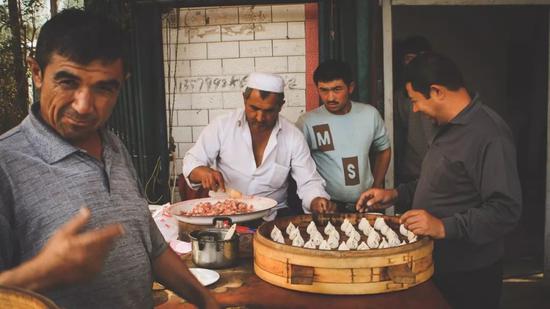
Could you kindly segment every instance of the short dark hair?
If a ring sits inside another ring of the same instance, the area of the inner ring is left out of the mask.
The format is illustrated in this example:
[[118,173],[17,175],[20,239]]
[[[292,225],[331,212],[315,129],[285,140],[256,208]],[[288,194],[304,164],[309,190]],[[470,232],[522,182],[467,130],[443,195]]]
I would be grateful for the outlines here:
[[45,23],[42,27],[38,37],[36,49],[36,59],[43,72],[49,62],[52,55],[56,53],[77,63],[86,65],[96,60],[100,60],[109,63],[113,62],[119,59],[123,61],[125,70],[127,71],[126,57],[127,45],[127,37],[118,24],[104,16],[96,15],[96,14],[78,9],[66,9],[57,14]]
[[463,78],[462,74],[454,62],[449,58],[443,55],[431,52],[427,52],[417,56],[405,67],[404,80],[404,85],[410,82],[413,89],[423,94],[425,98],[430,98],[430,86],[435,84],[443,86],[450,90],[454,91],[466,87]]
[[256,89],[254,88],[246,87],[246,88],[243,94],[244,98],[247,99],[249,98],[253,90],[257,90],[260,92],[260,96],[264,101],[269,95],[273,94],[277,96],[278,103],[281,104],[283,103],[284,99],[284,93],[279,93],[271,92],[263,90]]
[[349,65],[345,62],[339,60],[331,59],[326,61],[325,61],[318,66],[313,75],[313,79],[316,85],[320,82],[328,82],[336,80],[341,79],[343,80],[345,84],[349,86],[353,80],[353,76],[352,71]]

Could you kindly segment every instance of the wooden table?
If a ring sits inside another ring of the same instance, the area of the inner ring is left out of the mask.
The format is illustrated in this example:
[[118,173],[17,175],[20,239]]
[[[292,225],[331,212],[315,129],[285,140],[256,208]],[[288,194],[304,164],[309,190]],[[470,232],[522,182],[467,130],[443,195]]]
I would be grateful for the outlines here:
[[[241,235],[241,241],[245,246],[241,246],[241,257],[240,264],[236,267],[216,271],[220,274],[220,280],[209,287],[217,301],[224,307],[251,308],[412,308],[450,308],[431,280],[407,290],[389,293],[369,295],[341,296],[317,294],[294,291],[275,286],[262,280],[254,274],[251,252],[246,245],[251,238],[248,234],[244,240]],[[172,292],[168,291],[168,301],[156,307],[158,309],[194,308],[187,303]],[[189,255],[185,258],[190,267],[194,267]]]

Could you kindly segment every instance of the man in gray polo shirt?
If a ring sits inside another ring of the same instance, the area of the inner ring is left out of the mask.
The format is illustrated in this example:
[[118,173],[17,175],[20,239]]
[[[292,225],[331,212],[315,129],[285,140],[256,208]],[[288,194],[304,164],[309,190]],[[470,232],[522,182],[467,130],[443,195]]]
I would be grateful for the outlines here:
[[40,92],[40,102],[32,105],[29,115],[21,124],[0,137],[0,285],[12,285],[42,292],[64,308],[149,308],[153,307],[152,284],[155,279],[198,306],[208,308],[218,307],[208,292],[191,274],[184,263],[167,245],[151,217],[126,148],[114,134],[103,128],[112,111],[126,74],[124,63],[125,36],[115,23],[107,19],[77,10],[66,10],[55,16],[42,27],[37,44],[36,59],[28,59],[34,83]]
[[522,198],[516,164],[516,153],[510,129],[494,111],[481,103],[477,95],[471,97],[466,89],[460,72],[451,60],[438,54],[428,53],[416,57],[406,68],[405,86],[415,112],[422,112],[438,124],[438,130],[432,140],[421,168],[420,177],[417,181],[388,190],[374,189],[364,192],[355,206],[360,210],[384,208],[395,202],[398,206],[412,202],[412,209],[402,215],[401,222],[415,234],[430,236],[435,239],[434,256],[435,269],[434,282],[454,308],[498,308],[502,284],[502,271],[503,239],[516,225],[520,218]]

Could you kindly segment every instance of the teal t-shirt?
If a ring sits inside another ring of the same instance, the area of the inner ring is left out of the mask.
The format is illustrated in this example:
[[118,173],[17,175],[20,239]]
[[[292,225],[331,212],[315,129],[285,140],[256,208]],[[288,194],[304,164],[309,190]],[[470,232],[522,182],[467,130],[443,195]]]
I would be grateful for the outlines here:
[[323,105],[301,116],[297,122],[297,126],[302,130],[309,146],[318,171],[327,183],[326,190],[330,195],[332,200],[344,205],[349,210],[353,210],[356,202],[362,192],[371,187],[373,183],[373,178],[369,161],[369,152],[371,148],[377,152],[390,148],[390,143],[383,120],[376,108],[370,105],[351,101],[352,105],[350,112],[344,115],[331,114]]

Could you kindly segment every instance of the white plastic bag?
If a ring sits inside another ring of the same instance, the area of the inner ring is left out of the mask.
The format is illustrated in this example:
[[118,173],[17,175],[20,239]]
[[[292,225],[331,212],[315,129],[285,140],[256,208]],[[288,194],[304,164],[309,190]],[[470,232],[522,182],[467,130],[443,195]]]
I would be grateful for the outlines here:
[[152,215],[154,220],[158,227],[165,240],[176,253],[181,255],[190,252],[192,249],[191,243],[178,240],[179,234],[179,228],[177,219],[170,214],[168,210],[171,203],[168,203],[158,208]]
[[171,215],[168,211],[169,203],[163,205],[157,210],[152,214],[153,218],[165,240],[169,242],[173,240],[177,240],[179,231],[177,219]]

